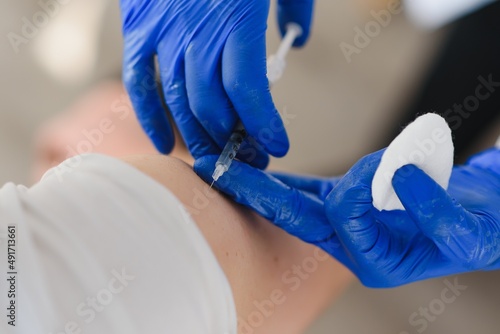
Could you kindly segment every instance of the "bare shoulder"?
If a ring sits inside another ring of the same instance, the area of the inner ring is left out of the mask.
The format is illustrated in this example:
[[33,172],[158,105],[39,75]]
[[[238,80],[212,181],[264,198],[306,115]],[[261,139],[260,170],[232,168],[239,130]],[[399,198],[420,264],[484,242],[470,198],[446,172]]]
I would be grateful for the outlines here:
[[[167,156],[157,155],[141,155],[123,158],[123,160],[148,175],[167,188],[181,201],[196,222],[205,234],[211,232],[212,228],[208,230],[204,227],[207,225],[214,227],[222,227],[231,223],[230,225],[239,226],[233,222],[241,223],[249,219],[249,213],[241,207],[236,205],[217,191],[211,188],[195,174],[191,166],[179,159]],[[224,233],[231,233],[227,228]]]
[[[253,212],[233,202],[209,186],[195,174],[191,166],[176,158],[158,155],[128,157],[123,160],[151,177],[169,189],[185,206],[207,240],[231,284],[241,326],[250,326],[254,333],[282,332],[293,333],[300,333],[331,300],[351,280],[351,275],[335,261],[321,251],[287,234]],[[261,304],[271,308],[266,312],[274,316],[262,314]],[[251,324],[252,320],[261,319],[258,324]]]
[[[303,247],[292,238],[251,211],[231,201],[216,190],[211,188],[193,172],[192,167],[178,159],[167,156],[155,155],[133,156],[122,159],[151,177],[169,189],[183,204],[197,224],[207,240],[229,278],[233,275],[234,261],[238,260],[238,273],[244,273],[246,266],[252,266],[255,271],[264,267],[263,263],[267,262],[268,252],[275,248],[286,247],[290,242],[296,246],[300,246],[298,252]],[[238,277],[238,281],[246,280],[247,276]]]

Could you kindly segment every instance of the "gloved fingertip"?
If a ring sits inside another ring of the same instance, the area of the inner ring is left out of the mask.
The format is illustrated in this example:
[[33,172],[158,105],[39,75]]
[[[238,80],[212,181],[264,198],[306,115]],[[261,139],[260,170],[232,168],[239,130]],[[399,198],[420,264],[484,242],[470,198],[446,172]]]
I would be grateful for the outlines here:
[[195,160],[203,157],[210,156],[214,156],[220,154],[221,151],[219,147],[217,146],[211,141],[207,139],[198,139],[198,141],[190,141],[188,145],[188,149],[191,154],[194,158]]
[[393,185],[399,183],[409,182],[413,180],[411,176],[415,176],[415,172],[416,172],[418,168],[414,165],[410,164],[400,167],[394,174],[394,176],[392,181]]
[[303,28],[303,31],[301,35],[294,41],[293,46],[295,48],[301,48],[305,46],[309,39],[309,29],[307,29],[307,30]]
[[302,34],[295,41],[293,45],[295,47],[303,47],[307,42],[309,38],[312,23],[314,8],[314,0],[290,1],[286,1],[282,0],[278,2],[278,23],[282,36],[285,36],[288,24],[293,23],[300,25],[302,29]]
[[264,170],[269,165],[270,159],[268,154],[264,151],[262,147],[250,144],[248,141],[244,141],[238,153],[237,158],[241,161],[245,162],[256,168]]
[[296,48],[302,48],[307,44],[305,43],[309,40],[306,38],[302,38],[298,39],[294,42],[293,47]]
[[263,146],[265,147],[266,152],[267,152],[273,156],[279,158],[283,157],[288,153],[290,146],[290,144],[286,132],[282,131],[282,132],[278,134],[280,136],[276,136],[272,141],[267,141],[263,142],[261,141]]
[[[269,156],[266,152],[262,151],[256,153],[252,153],[253,149],[241,149],[240,151],[241,153],[242,154],[238,153],[238,158],[239,160],[247,163],[251,166],[262,170],[266,169],[269,164],[270,158],[269,160]],[[251,155],[247,155],[246,153],[249,153],[249,151]]]
[[161,154],[170,154],[172,151],[175,144],[175,139],[174,137],[167,134],[162,134],[152,133],[154,134],[149,134],[149,136],[155,147]]
[[[238,161],[233,161],[230,168],[215,182],[213,178],[213,174],[216,167],[216,163],[219,158],[219,155],[211,155],[196,159],[193,168],[196,174],[208,184],[212,184],[215,188],[220,190],[230,196],[239,203],[244,205],[248,205],[251,199],[249,192],[255,185],[252,180],[253,177],[256,182],[262,182],[264,178],[267,180],[260,170],[254,168],[245,163]],[[267,188],[262,188],[261,191],[267,191]]]
[[265,154],[261,155],[252,162],[251,163],[252,166],[259,169],[264,170],[267,168],[270,162],[270,160],[269,155]]
[[255,117],[242,116],[242,119],[250,136],[255,144],[271,155],[278,158],[285,156],[289,152],[290,144],[284,122],[271,100],[271,95],[268,105],[256,105],[255,109],[260,108],[259,111],[265,110],[257,120]]
[[400,168],[395,172],[391,182],[393,187],[397,194],[405,198],[410,198],[415,199],[415,191],[419,188],[418,185],[421,180],[421,174],[417,171],[421,171],[414,165],[410,164],[404,166]]
[[196,174],[202,178],[205,182],[210,183],[212,182],[212,175],[215,169],[215,165],[218,158],[218,157],[214,155],[212,156],[207,156],[201,157],[195,160],[193,167],[194,170]]
[[310,27],[300,24],[296,22],[288,21],[284,21],[279,24],[279,26],[280,34],[282,38],[284,38],[287,32],[287,28],[290,23],[296,23],[300,25],[302,29],[302,31],[301,35],[297,37],[292,45],[295,48],[300,48],[304,47],[309,39],[310,33]]
[[392,180],[393,187],[397,195],[404,207],[412,213],[418,216],[430,214],[434,209],[435,200],[441,198],[441,192],[444,192],[437,183],[419,168],[413,165],[405,165],[396,171]]

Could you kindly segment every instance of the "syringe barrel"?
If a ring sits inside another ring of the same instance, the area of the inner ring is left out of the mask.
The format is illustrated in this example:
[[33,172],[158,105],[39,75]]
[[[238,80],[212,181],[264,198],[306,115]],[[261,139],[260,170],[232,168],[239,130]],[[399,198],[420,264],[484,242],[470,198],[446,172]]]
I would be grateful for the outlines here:
[[241,121],[239,121],[236,126],[230,138],[224,148],[219,158],[216,163],[216,166],[223,165],[225,170],[227,171],[232,162],[235,158],[239,150],[241,145],[245,138],[247,134]]

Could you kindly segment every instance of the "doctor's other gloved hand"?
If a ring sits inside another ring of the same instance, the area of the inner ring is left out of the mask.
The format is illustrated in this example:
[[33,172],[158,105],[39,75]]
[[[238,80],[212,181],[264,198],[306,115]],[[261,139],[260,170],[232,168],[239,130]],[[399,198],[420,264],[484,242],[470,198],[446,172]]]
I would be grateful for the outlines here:
[[366,285],[372,287],[393,287],[425,279],[479,270],[489,270],[500,269],[500,150],[491,149],[470,159],[466,165],[454,167],[447,192],[421,170],[412,165],[403,166],[395,174],[392,180],[393,186],[406,211],[379,211],[372,206],[371,182],[381,159],[377,154],[362,159],[339,183],[325,201],[326,213],[341,242],[347,261],[340,260]]
[[[383,150],[364,157],[341,179],[319,179],[307,177],[268,174],[239,162],[216,183],[216,187],[230,196],[237,202],[253,209],[282,229],[306,242],[317,245],[348,267],[368,287],[394,287],[425,279],[478,270],[489,270],[500,269],[500,177],[500,150],[492,149],[474,157],[466,165],[454,167],[448,193],[415,166],[406,166],[397,171],[393,180],[394,188],[407,211],[379,211],[372,204],[371,185],[373,177],[383,154]],[[217,157],[205,157],[195,162],[195,171],[208,182]]]
[[[249,135],[255,139],[258,156],[248,163],[261,168],[268,164],[268,154],[279,157],[287,154],[289,142],[282,120],[273,103],[266,74],[266,31],[270,0],[239,0],[223,1],[201,0],[120,0],[125,48],[124,53],[123,80],[143,128],[161,153],[169,153],[174,146],[174,135],[161,102],[165,102],[191,153],[196,158],[211,154],[220,154],[239,118],[243,123]],[[278,0],[278,19],[281,31],[285,32],[287,24],[293,22],[301,25],[304,34],[295,41],[296,48],[304,45],[308,38],[312,19],[313,0]],[[160,77],[164,100],[161,100],[156,81],[157,73]],[[272,137],[261,135],[262,129],[272,129]],[[155,55],[158,61],[159,71],[155,68]]]

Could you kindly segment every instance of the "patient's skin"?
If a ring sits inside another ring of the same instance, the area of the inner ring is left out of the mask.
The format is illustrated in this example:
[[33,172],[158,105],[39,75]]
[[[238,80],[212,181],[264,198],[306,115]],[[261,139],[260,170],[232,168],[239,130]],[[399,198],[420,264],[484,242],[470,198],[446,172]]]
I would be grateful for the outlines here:
[[[351,281],[351,274],[340,264],[318,249],[287,234],[253,212],[231,201],[205,184],[193,171],[191,167],[178,159],[156,155],[127,157],[124,160],[155,179],[173,192],[190,212],[213,250],[229,281],[234,295],[239,319],[240,333],[302,333],[319,314],[345,287]],[[258,308],[253,302],[265,305],[264,310]]]
[[[114,130],[104,134],[101,142],[91,147],[91,152],[102,153],[116,157],[137,154],[124,160],[155,179],[173,192],[190,212],[213,250],[231,285],[238,313],[240,334],[265,333],[302,333],[320,313],[345,288],[352,278],[348,270],[316,248],[292,237],[254,213],[234,203],[216,191],[210,189],[191,169],[192,159],[184,147],[176,145],[173,154],[176,158],[157,155],[154,148],[138,124],[120,82],[102,84],[82,98],[67,112],[47,123],[37,135],[36,176],[40,176],[49,168],[72,156],[82,142],[88,141],[83,132],[97,129],[104,118],[113,120]],[[128,114],[115,112],[112,106],[118,102],[129,110]],[[128,116],[121,119],[120,115]]]

